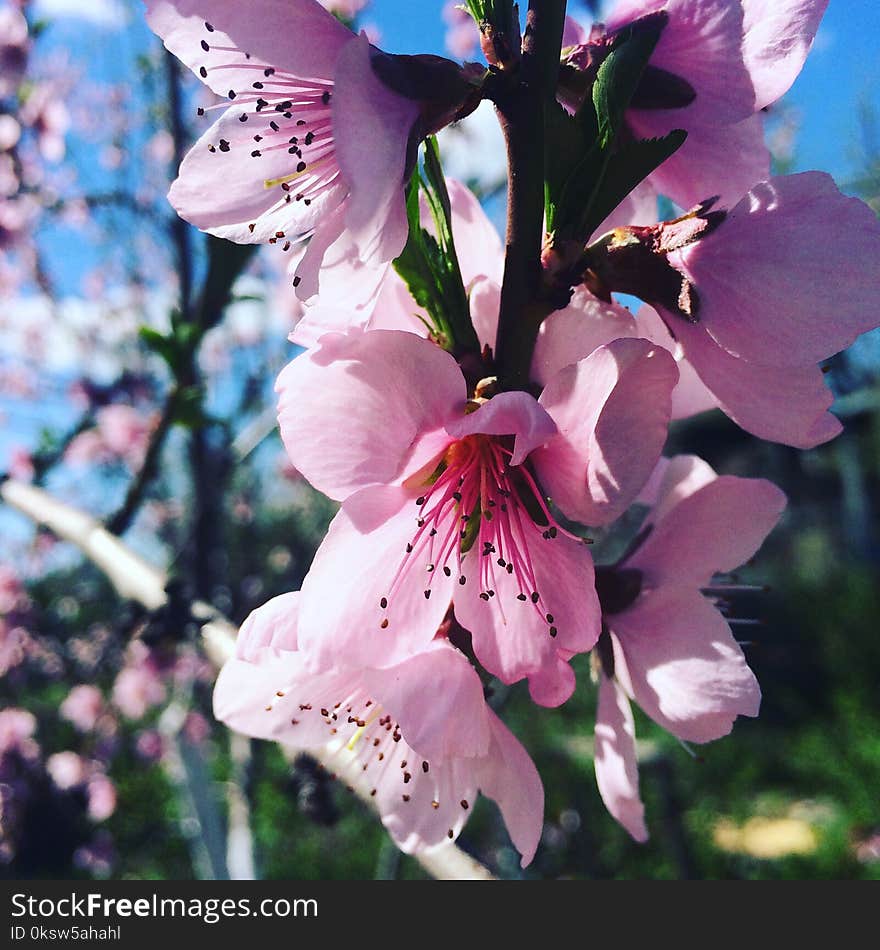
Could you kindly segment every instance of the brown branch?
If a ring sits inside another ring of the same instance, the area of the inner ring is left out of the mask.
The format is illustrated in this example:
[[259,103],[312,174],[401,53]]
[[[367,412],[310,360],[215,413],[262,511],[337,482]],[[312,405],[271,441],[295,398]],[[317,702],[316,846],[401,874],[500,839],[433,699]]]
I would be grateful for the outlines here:
[[505,263],[495,354],[499,377],[504,387],[510,389],[528,389],[530,363],[540,323],[555,307],[541,299],[541,254],[544,230],[544,103],[554,96],[566,0],[530,0],[521,62],[515,76],[500,80],[494,99],[507,146],[508,168],[508,200]]

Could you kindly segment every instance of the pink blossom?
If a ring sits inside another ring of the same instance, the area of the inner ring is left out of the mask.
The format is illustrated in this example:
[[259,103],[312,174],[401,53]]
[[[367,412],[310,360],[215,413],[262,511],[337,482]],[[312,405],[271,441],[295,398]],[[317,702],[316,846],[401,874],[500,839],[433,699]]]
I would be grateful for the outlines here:
[[35,199],[29,195],[24,195],[8,198],[0,194],[0,251],[7,251],[21,247],[28,232],[39,213],[39,207]]
[[65,138],[70,124],[70,117],[66,106],[56,85],[46,80],[33,85],[22,105],[20,115],[22,120],[36,135],[41,156],[48,162],[59,162],[65,156],[66,144]]
[[[655,188],[686,209],[714,194],[728,203],[738,200],[753,183],[770,177],[769,153],[764,144],[760,112],[786,93],[803,66],[828,0],[740,0],[618,0],[609,14],[604,33],[607,38],[644,16],[663,10],[669,19],[651,59],[649,70],[662,71],[647,75],[626,115],[629,128],[639,138],[656,138],[678,128],[688,132],[685,144],[649,177]],[[578,45],[566,55],[569,62],[583,68],[598,55],[601,60],[604,43],[600,27],[592,36],[582,32]]]
[[842,428],[827,411],[833,399],[816,364],[848,346],[857,336],[877,326],[876,301],[880,292],[880,224],[870,208],[859,200],[843,196],[828,175],[817,171],[771,179],[754,187],[709,235],[670,253],[667,258],[697,294],[699,309],[695,320],[682,317],[670,303],[652,300],[686,358],[723,410],[741,426],[759,437],[807,449],[833,438]]
[[118,460],[122,461],[134,472],[141,467],[155,422],[154,418],[145,416],[133,407],[123,404],[114,404],[101,408],[96,412],[96,427],[79,434],[70,444],[65,453],[65,461],[74,464],[106,463]]
[[0,615],[8,615],[15,611],[25,609],[28,603],[28,598],[20,577],[13,569],[6,565],[0,564]]
[[660,726],[685,741],[704,743],[728,734],[737,715],[756,716],[760,701],[760,689],[724,617],[706,595],[723,597],[723,587],[711,588],[713,574],[731,571],[754,555],[786,505],[784,494],[767,480],[717,476],[705,462],[689,455],[662,462],[649,487],[653,506],[634,550],[612,567],[596,568],[605,631],[598,650],[600,677],[596,733],[596,769],[598,788],[610,812],[639,842],[647,838],[642,804],[639,798],[633,722],[629,704],[633,700]]
[[27,21],[20,11],[5,4],[0,10],[0,97],[5,97],[15,92],[24,75],[29,51],[30,43]]
[[99,822],[107,820],[115,811],[117,802],[116,786],[108,776],[99,771],[95,771],[87,781],[88,813],[92,821]]
[[28,711],[13,707],[0,710],[0,757],[11,752],[17,752],[26,759],[33,760],[39,756],[39,747],[33,737],[37,725],[36,718]]
[[4,675],[10,670],[21,664],[28,654],[28,649],[32,644],[31,637],[23,627],[7,623],[5,619],[0,616],[0,676]]
[[204,716],[197,712],[189,712],[186,718],[183,727],[183,733],[188,741],[195,745],[202,745],[210,738],[211,728],[210,724]]
[[357,37],[314,0],[259,0],[244,7],[218,0],[147,0],[147,21],[169,48],[221,96],[233,102],[189,152],[168,197],[181,215],[203,230],[242,243],[271,241],[286,249],[310,237],[308,248],[294,270],[303,300],[317,294],[322,263],[321,291],[331,292],[339,271],[371,269],[379,280],[386,264],[402,250],[407,232],[403,190],[407,145],[420,105],[394,93],[375,76],[371,64],[371,48],[365,36]]
[[443,19],[447,26],[445,37],[445,47],[455,57],[461,59],[468,59],[475,55],[480,47],[480,36],[478,28],[470,14],[455,0],[449,0],[444,5],[442,12]]
[[7,114],[2,114],[0,117],[0,151],[7,151],[15,147],[21,136],[21,126],[14,116]]
[[82,785],[86,782],[88,773],[87,764],[82,757],[71,751],[65,751],[51,755],[46,761],[46,768],[55,785],[62,791],[67,791]]
[[164,748],[164,741],[162,736],[157,730],[151,729],[140,731],[137,737],[135,745],[137,753],[145,759],[151,761],[158,761],[162,756]]
[[167,690],[156,672],[148,666],[141,664],[128,666],[122,669],[115,679],[112,694],[113,702],[127,718],[136,720],[142,718],[151,708],[164,702]]
[[540,837],[543,812],[543,792],[537,771],[521,745],[486,704],[479,676],[464,656],[444,638],[430,641],[419,651],[386,668],[357,668],[339,657],[329,669],[316,669],[301,652],[298,627],[299,593],[277,597],[250,615],[239,634],[235,657],[224,665],[215,687],[214,706],[217,718],[247,735],[283,742],[289,748],[351,750],[360,762],[364,784],[385,825],[399,847],[407,853],[438,848],[459,835],[480,790],[497,802],[524,866],[532,860]]
[[72,688],[59,708],[59,712],[62,717],[73,724],[80,732],[88,733],[94,729],[104,710],[104,702],[102,692],[92,685],[79,685]]
[[665,439],[671,391],[678,375],[671,357],[643,340],[619,340],[562,369],[545,387],[539,400],[519,391],[468,402],[466,384],[453,357],[410,332],[353,330],[346,334],[328,334],[284,370],[279,378],[281,433],[293,463],[316,488],[343,502],[303,584],[302,641],[327,662],[341,651],[363,666],[396,663],[431,640],[453,600],[457,620],[472,633],[475,654],[486,669],[509,683],[528,676],[535,700],[553,706],[568,698],[575,682],[567,660],[591,647],[599,633],[590,554],[581,539],[562,529],[546,503],[545,489],[564,513],[587,524],[606,524],[627,507],[649,475]]
[[13,446],[10,450],[7,465],[8,474],[13,478],[19,481],[29,482],[33,479],[35,471],[33,463],[33,455],[21,446]]

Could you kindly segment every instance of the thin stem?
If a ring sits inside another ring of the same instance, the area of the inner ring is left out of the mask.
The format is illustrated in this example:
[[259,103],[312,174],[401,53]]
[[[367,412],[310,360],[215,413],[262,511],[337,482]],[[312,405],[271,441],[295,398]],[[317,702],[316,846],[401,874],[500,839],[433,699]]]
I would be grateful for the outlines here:
[[130,484],[122,505],[116,513],[107,519],[108,530],[115,534],[123,534],[131,525],[144,499],[148,487],[158,473],[160,456],[167,436],[173,425],[180,391],[175,387],[166,399],[158,424],[152,434],[139,472]]
[[505,264],[496,347],[496,363],[502,386],[509,389],[526,389],[529,383],[529,366],[540,323],[555,307],[541,298],[541,259],[544,213],[544,103],[554,96],[565,11],[565,0],[530,0],[522,56],[515,83],[497,93],[495,103],[507,146],[508,166],[508,201]]

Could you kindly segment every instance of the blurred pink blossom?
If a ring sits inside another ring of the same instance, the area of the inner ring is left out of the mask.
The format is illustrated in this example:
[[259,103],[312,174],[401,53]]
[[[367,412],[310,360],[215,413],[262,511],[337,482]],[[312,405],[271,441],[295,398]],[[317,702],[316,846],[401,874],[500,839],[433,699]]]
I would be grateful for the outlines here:
[[117,799],[116,787],[109,777],[102,772],[96,771],[88,780],[87,784],[88,806],[89,817],[96,822],[104,821],[112,815],[116,809]]
[[136,738],[135,747],[138,754],[145,759],[149,761],[158,761],[162,756],[164,749],[164,740],[158,730],[152,729],[148,729],[140,732]]
[[4,114],[0,116],[0,151],[7,151],[13,148],[19,142],[21,135],[21,126],[14,116],[8,114]]
[[112,691],[113,702],[127,718],[136,720],[142,718],[151,708],[162,703],[166,697],[166,688],[155,670],[144,665],[136,666],[124,667],[117,676]]
[[24,76],[30,44],[27,21],[20,11],[5,4],[0,10],[0,96],[6,97],[14,92]]
[[63,791],[69,790],[85,783],[88,773],[87,763],[83,758],[73,751],[64,751],[49,756],[46,762],[46,768],[56,786]]
[[447,25],[445,40],[446,49],[454,56],[459,59],[467,59],[475,55],[480,48],[480,37],[478,28],[470,14],[462,8],[458,0],[449,0],[444,5],[442,13],[443,18]]
[[22,663],[28,653],[28,648],[31,644],[31,637],[23,627],[9,625],[0,615],[0,676]]
[[49,162],[57,163],[63,159],[66,149],[65,137],[70,125],[70,115],[63,100],[60,86],[50,81],[43,81],[31,86],[20,110],[20,116],[24,124],[30,127],[36,135],[40,153],[43,159]]
[[197,712],[191,710],[186,717],[183,727],[183,733],[186,739],[191,743],[195,745],[202,745],[210,737],[211,731],[211,725],[205,717]]
[[104,702],[102,692],[92,685],[78,685],[71,690],[59,708],[60,715],[75,726],[80,732],[92,732],[104,710]]
[[14,707],[0,710],[0,756],[13,751],[19,752],[25,759],[36,759],[39,755],[39,746],[33,738],[37,724],[36,718],[28,711]]
[[119,460],[123,462],[134,472],[141,467],[151,433],[155,424],[155,416],[147,416],[130,406],[123,404],[114,404],[100,408],[96,414],[96,426],[78,435],[70,444],[65,453],[65,461],[74,464],[86,464],[103,463]]

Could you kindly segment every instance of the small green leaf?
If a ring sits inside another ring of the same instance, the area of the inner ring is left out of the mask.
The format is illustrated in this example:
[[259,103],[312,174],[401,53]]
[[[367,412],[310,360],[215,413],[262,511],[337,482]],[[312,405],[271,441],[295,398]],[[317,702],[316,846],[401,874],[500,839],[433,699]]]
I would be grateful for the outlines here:
[[[450,350],[479,350],[479,343],[470,320],[469,304],[463,283],[453,238],[450,202],[442,169],[436,139],[429,137],[425,143],[425,159],[423,172],[414,174],[407,193],[408,240],[401,255],[392,264],[407,285],[415,301],[427,312],[435,337]],[[422,226],[422,193],[433,224],[436,236]]]
[[586,137],[580,124],[557,102],[547,102],[545,106],[544,124],[545,128],[545,203],[548,231],[555,231],[557,214],[567,185],[582,163],[592,141]]
[[616,38],[611,52],[599,68],[593,90],[592,98],[598,125],[599,147],[607,148],[622,127],[624,114],[632,99],[668,19],[664,10],[640,19],[619,34]]
[[577,241],[586,240],[614,208],[649,174],[682,144],[685,133],[677,131],[661,139],[619,146],[619,134],[624,125],[624,116],[667,21],[666,13],[662,11],[642,18],[617,35],[610,52],[599,68],[591,95],[587,95],[574,118],[560,107],[548,105],[545,111],[547,149],[545,167],[545,203],[549,230],[560,237]]
[[592,235],[599,226],[636,186],[680,148],[688,134],[682,130],[674,130],[664,137],[633,142],[615,154],[604,174],[602,189],[595,194],[595,199],[585,207],[579,231],[586,236]]
[[167,337],[151,327],[141,326],[138,331],[140,339],[150,350],[162,358],[168,366],[174,376],[177,375],[180,357],[177,341],[173,333]]

